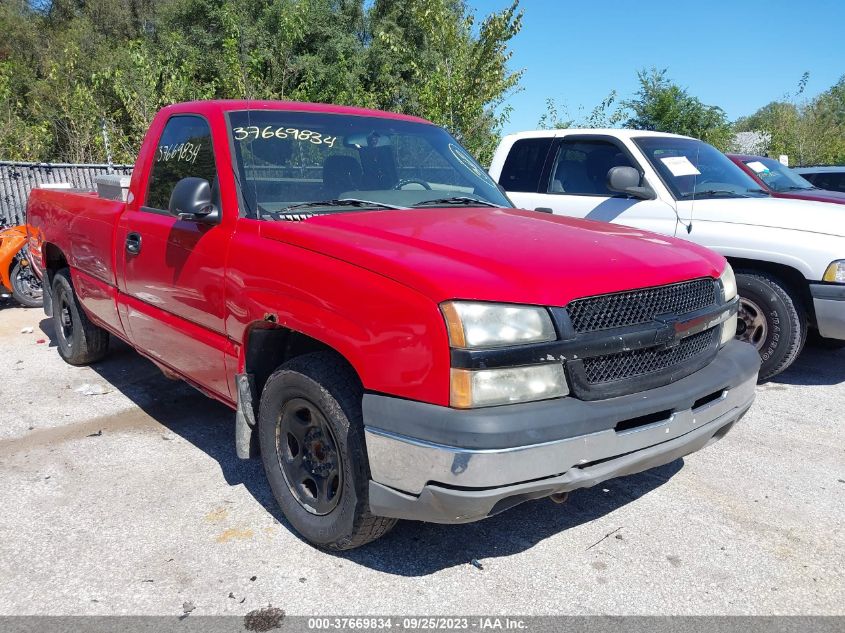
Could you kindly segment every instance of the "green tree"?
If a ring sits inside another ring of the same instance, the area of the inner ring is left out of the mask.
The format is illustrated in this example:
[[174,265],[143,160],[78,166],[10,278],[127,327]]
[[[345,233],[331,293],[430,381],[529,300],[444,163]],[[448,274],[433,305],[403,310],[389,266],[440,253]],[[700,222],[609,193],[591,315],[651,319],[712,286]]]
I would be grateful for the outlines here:
[[805,110],[803,119],[806,128],[816,133],[816,142],[813,147],[814,153],[807,157],[807,162],[822,164],[845,164],[845,76],[842,76],[836,84],[813,100]]
[[28,92],[37,79],[36,75],[38,36],[33,12],[27,3],[22,1],[0,3],[0,33],[10,34],[0,39],[0,157],[12,160],[29,160],[46,155],[51,143],[49,126],[44,121],[33,121],[29,114]]
[[502,126],[507,120],[511,110],[503,105],[507,97],[517,90],[522,70],[512,71],[507,67],[512,55],[507,45],[522,27],[522,14],[516,0],[507,8],[484,18],[476,31],[474,15],[461,0],[376,0],[370,13],[372,40],[368,50],[371,85],[377,106],[425,117],[447,128],[484,164],[488,165],[499,139]]
[[547,110],[543,113],[538,121],[538,128],[543,130],[556,129],[566,129],[576,127],[576,121],[570,116],[568,108],[565,104],[560,104],[553,98],[547,98],[545,102]]
[[775,101],[764,106],[752,115],[738,119],[735,124],[736,131],[758,131],[767,133],[770,137],[767,153],[773,155],[787,154],[796,157],[797,153],[799,125],[801,114],[797,105],[786,101]]
[[212,98],[290,99],[374,107],[422,116],[447,127],[484,161],[489,160],[509,111],[503,102],[518,86],[520,73],[511,71],[509,43],[522,24],[517,2],[479,22],[462,0],[74,0],[6,0],[0,3],[0,157],[38,160],[103,161],[102,125],[109,131],[116,160],[130,162],[153,115],[162,106],[177,101]]
[[764,106],[752,115],[738,119],[735,123],[735,130],[739,132],[748,131],[764,132],[770,138],[766,152],[771,155],[777,155],[785,154],[800,162],[804,159],[807,153],[808,145],[805,126],[802,122],[803,114],[802,110],[806,108],[806,103],[800,103],[798,99],[804,92],[809,78],[809,73],[805,72],[799,80],[795,94],[785,94],[781,100],[772,102]]
[[737,120],[735,126],[738,131],[752,131],[765,132],[771,139],[765,152],[775,157],[782,154],[789,156],[792,164],[820,164],[845,162],[845,77],[841,78],[836,84],[813,99],[801,99],[809,79],[809,73],[803,73],[794,94],[787,94],[780,100],[767,104],[751,115]]
[[625,118],[625,109],[618,105],[614,105],[617,101],[617,92],[613,89],[605,98],[590,111],[589,115],[583,115],[584,108],[579,106],[580,117],[576,119],[570,117],[568,110],[565,106],[561,106],[553,99],[546,99],[547,110],[540,118],[537,126],[541,129],[590,128],[613,128],[620,124]]
[[666,70],[652,69],[638,72],[639,89],[633,98],[622,103],[631,113],[624,126],[629,128],[667,132],[691,136],[705,141],[723,150],[727,149],[732,135],[732,129],[723,110],[717,106],[706,105],[683,88],[668,79]]

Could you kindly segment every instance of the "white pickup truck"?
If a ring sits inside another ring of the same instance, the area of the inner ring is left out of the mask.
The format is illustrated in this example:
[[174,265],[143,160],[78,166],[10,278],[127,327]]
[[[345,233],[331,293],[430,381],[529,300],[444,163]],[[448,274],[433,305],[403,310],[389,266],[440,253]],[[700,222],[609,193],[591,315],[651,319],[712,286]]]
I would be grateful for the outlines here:
[[816,329],[824,342],[832,346],[845,345],[845,213],[840,205],[772,198],[716,148],[692,138],[662,133],[619,129],[570,129],[524,132],[504,137],[497,150],[490,169],[491,176],[502,186],[517,207],[627,225],[694,241],[725,255],[736,271],[741,301],[737,337],[756,345],[762,359],[760,379],[771,377],[787,368],[800,353],[810,329]]

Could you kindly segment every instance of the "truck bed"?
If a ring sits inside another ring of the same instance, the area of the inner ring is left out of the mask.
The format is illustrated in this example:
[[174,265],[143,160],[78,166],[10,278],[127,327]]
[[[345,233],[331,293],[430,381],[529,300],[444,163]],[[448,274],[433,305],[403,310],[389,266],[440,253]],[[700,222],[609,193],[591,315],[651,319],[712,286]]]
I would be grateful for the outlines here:
[[27,221],[32,227],[39,229],[45,240],[64,253],[71,269],[76,290],[94,317],[108,328],[119,333],[123,331],[117,312],[115,297],[118,284],[115,259],[114,234],[118,220],[127,205],[122,201],[101,198],[94,192],[40,189],[34,189],[30,195],[27,211]]

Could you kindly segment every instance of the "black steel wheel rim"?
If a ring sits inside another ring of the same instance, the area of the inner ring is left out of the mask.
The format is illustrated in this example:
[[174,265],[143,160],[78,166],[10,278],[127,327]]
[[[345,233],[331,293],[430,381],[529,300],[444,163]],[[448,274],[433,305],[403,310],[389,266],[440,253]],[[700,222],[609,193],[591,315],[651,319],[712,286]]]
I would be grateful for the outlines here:
[[59,319],[59,324],[58,333],[62,340],[68,346],[73,334],[73,320],[70,307],[64,294],[61,294],[57,312]]
[[291,494],[305,510],[316,515],[327,515],[337,506],[341,496],[343,483],[343,464],[335,437],[326,418],[317,406],[305,398],[292,398],[282,406],[276,426],[276,450],[280,467]]

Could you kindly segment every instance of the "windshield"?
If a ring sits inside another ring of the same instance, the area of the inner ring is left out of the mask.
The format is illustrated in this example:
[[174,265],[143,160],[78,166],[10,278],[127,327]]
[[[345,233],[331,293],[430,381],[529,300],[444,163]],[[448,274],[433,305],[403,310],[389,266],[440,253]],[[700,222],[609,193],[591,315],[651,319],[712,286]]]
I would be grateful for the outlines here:
[[270,220],[296,216],[380,209],[396,209],[431,206],[512,206],[485,171],[445,130],[434,125],[384,118],[337,114],[250,110],[229,113],[229,121],[240,184],[250,216]]
[[783,192],[814,189],[814,185],[794,171],[776,160],[770,158],[758,157],[751,159],[744,159],[743,163],[754,172],[765,184],[770,189],[777,192]]
[[751,177],[715,148],[699,140],[673,137],[650,137],[638,137],[634,141],[643,152],[677,200],[726,197],[743,197],[767,195]]

